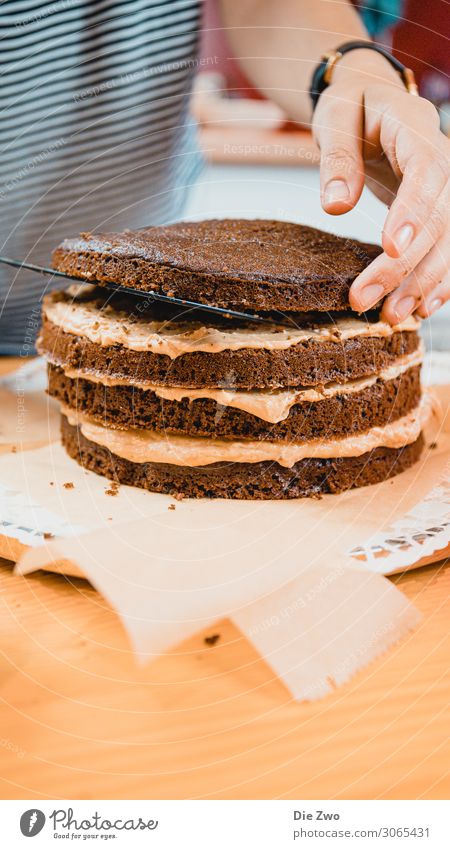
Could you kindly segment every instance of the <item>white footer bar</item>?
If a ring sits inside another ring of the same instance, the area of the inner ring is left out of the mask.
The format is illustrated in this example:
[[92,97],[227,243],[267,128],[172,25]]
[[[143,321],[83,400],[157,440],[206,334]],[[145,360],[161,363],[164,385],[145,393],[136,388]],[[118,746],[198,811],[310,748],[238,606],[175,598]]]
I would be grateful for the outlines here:
[[167,801],[94,800],[84,801],[13,800],[0,802],[1,845],[13,849],[27,845],[36,848],[74,845],[97,846],[108,845],[124,849],[143,846],[158,849],[253,849],[315,848],[335,846],[356,849],[403,847],[423,847],[427,849],[442,849],[450,845],[449,806],[443,801],[227,801]]

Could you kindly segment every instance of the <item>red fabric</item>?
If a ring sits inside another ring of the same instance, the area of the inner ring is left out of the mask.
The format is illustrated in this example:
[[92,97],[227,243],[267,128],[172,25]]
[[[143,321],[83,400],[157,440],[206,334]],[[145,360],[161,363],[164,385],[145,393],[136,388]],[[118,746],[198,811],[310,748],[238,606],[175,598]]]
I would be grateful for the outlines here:
[[393,47],[395,55],[406,65],[414,70],[422,94],[437,103],[450,99],[450,51],[449,47],[450,29],[450,13],[448,3],[443,0],[406,0],[403,19],[393,30]]

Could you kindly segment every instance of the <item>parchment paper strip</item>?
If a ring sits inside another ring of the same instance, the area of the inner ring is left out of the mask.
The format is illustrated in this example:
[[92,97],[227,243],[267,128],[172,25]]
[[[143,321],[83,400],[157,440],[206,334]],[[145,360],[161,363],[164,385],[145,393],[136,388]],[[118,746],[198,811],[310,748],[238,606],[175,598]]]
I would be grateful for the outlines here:
[[311,701],[326,695],[335,687],[348,681],[357,670],[365,666],[417,625],[422,616],[389,581],[374,574],[360,572],[341,563],[330,567],[323,564],[304,571],[300,577],[266,597],[233,614],[234,621],[289,689],[295,699]]

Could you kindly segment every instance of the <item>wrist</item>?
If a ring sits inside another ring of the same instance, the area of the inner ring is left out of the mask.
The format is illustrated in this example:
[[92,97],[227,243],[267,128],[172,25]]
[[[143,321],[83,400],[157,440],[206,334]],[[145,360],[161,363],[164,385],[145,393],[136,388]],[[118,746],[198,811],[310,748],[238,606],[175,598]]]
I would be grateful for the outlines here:
[[332,83],[347,85],[349,83],[353,86],[364,87],[370,84],[390,84],[404,89],[404,84],[399,74],[384,56],[371,49],[358,48],[343,55],[336,64],[333,70]]

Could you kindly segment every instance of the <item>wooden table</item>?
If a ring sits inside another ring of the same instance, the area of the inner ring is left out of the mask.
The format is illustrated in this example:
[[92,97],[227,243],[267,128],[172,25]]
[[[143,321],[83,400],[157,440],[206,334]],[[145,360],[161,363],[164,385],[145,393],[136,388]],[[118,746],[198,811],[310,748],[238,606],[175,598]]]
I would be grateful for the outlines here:
[[0,561],[1,608],[0,625],[1,673],[0,750],[1,798],[206,798],[223,799],[286,798],[305,799],[354,798],[447,798],[450,790],[448,768],[450,761],[449,726],[450,567],[446,562],[421,568],[394,580],[424,614],[423,623],[413,634],[332,696],[312,704],[296,704],[262,660],[228,621],[220,622],[213,631],[221,636],[213,647],[204,641],[212,632],[201,633],[147,667],[138,667],[118,618],[89,583],[40,572],[26,579],[13,576],[11,563]]

